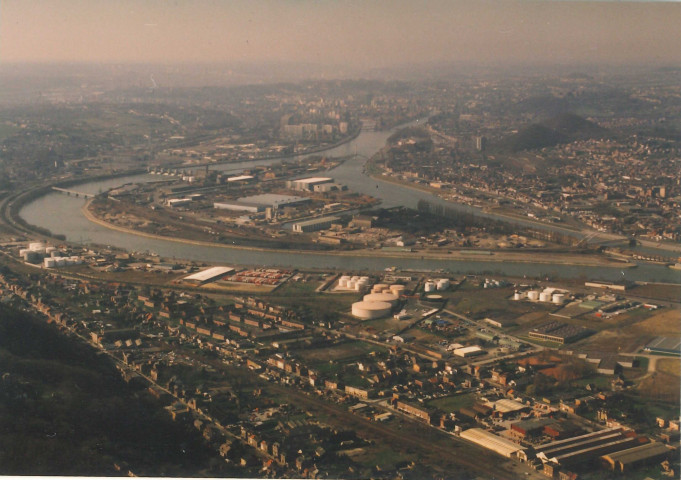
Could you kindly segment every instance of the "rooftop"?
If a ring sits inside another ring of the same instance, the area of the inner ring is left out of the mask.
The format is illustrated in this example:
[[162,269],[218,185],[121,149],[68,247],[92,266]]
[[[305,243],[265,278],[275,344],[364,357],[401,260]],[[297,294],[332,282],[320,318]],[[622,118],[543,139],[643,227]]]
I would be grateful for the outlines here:
[[479,428],[472,428],[462,432],[461,437],[492,450],[500,454],[508,457],[519,451],[525,450],[525,448],[511,441],[505,439]]
[[184,278],[183,280],[188,281],[193,281],[204,282],[209,280],[229,273],[235,270],[231,267],[213,267],[208,269],[195,273]]
[[277,206],[304,202],[309,200],[308,198],[304,197],[273,194],[261,194],[253,196],[242,197],[237,200],[240,203],[264,206],[268,207],[271,206],[277,207]]
[[668,453],[670,451],[664,444],[657,442],[652,442],[646,444],[620,451],[604,456],[615,462],[619,462],[624,464],[631,463]]

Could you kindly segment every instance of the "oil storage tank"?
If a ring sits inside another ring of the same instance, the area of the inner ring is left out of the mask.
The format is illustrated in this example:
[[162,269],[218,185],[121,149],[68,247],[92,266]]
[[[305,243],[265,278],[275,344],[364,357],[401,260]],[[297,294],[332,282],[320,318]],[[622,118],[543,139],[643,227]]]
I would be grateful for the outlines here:
[[392,307],[390,303],[377,301],[363,301],[359,302],[353,303],[352,308],[352,315],[363,320],[374,319],[389,315]]

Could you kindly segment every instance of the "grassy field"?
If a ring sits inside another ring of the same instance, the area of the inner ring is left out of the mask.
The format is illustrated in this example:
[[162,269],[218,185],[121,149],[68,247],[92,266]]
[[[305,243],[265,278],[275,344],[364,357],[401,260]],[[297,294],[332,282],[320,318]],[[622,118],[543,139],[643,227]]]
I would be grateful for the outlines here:
[[590,337],[577,342],[575,345],[582,349],[593,350],[616,353],[617,352],[630,353],[634,353],[641,347],[654,338],[652,335],[648,336],[636,334],[620,330],[603,330]]
[[681,377],[681,359],[677,358],[658,358],[656,365],[656,371],[667,374],[677,377]]
[[228,292],[261,294],[270,292],[276,288],[276,286],[250,284],[238,282],[218,281],[219,282],[210,283],[203,285],[201,288],[217,290]]
[[465,394],[457,395],[432,400],[428,402],[428,406],[437,408],[447,413],[456,412],[462,408],[467,408],[472,407],[476,399],[476,395],[472,393]]
[[359,296],[353,293],[349,294],[338,294],[330,295],[317,293],[315,290],[322,282],[301,282],[289,281],[269,295],[268,298],[273,302],[283,305],[298,307],[303,306],[309,308],[312,312],[318,316],[326,314],[336,314],[339,312],[350,312],[352,303],[359,300]]
[[386,348],[360,341],[354,341],[335,346],[316,349],[308,349],[296,351],[296,354],[305,360],[311,362],[321,362],[326,363],[332,361],[348,363],[348,362],[361,357],[373,351],[385,351]]
[[677,405],[677,414],[678,412],[678,404],[681,399],[680,390],[681,385],[679,376],[658,371],[646,378],[642,380],[638,386],[639,394],[644,397]]
[[638,333],[653,335],[662,335],[677,336],[681,335],[681,311],[677,309],[666,309],[662,311],[654,314],[648,318],[637,323],[633,326],[633,330]]
[[406,334],[414,336],[416,342],[423,344],[434,343],[438,343],[445,337],[436,335],[435,333],[431,333],[427,331],[420,328],[413,328],[408,330],[407,330]]
[[639,296],[654,299],[670,301],[678,301],[681,297],[681,286],[671,285],[648,284],[646,285],[641,285],[637,286],[630,291],[631,295]]

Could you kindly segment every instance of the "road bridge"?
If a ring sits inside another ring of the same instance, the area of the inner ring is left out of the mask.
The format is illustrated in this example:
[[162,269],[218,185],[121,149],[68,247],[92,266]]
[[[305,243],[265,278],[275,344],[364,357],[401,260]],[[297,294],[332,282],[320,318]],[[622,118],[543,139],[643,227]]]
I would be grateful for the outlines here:
[[64,193],[68,195],[73,195],[77,197],[88,198],[94,198],[95,196],[94,194],[82,192],[77,191],[59,187],[53,186],[52,189],[59,192]]

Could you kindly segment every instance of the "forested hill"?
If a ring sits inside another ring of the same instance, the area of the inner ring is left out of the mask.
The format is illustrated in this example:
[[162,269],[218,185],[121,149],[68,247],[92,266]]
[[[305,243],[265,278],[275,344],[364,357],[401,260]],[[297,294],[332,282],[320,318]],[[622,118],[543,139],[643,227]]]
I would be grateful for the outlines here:
[[[142,390],[135,392],[121,379],[108,357],[99,354],[91,347],[65,336],[55,328],[25,313],[0,304],[0,475],[125,475],[129,469],[136,474],[151,476],[192,476],[225,473],[209,471],[210,455],[197,433],[172,422],[161,406]],[[116,471],[113,464],[126,465],[126,471]]]
[[513,152],[542,148],[584,139],[605,137],[609,134],[608,130],[575,114],[565,113],[539,123],[532,124],[521,129],[516,133],[500,140],[496,146],[500,151]]

